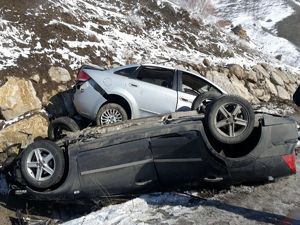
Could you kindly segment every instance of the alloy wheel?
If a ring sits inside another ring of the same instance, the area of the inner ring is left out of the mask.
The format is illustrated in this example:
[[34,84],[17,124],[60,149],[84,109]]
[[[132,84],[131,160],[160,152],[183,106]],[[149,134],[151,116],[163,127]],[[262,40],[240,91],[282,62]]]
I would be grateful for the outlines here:
[[37,148],[32,151],[28,156],[26,161],[26,165],[27,171],[31,177],[37,181],[44,181],[49,179],[53,176],[55,169],[56,163],[54,157],[51,152],[45,149],[41,148]]
[[217,116],[215,118],[215,125],[219,133],[226,137],[235,137],[243,133],[246,129],[248,125],[249,121],[249,116],[243,106],[237,103],[227,103],[220,106],[217,112]]
[[111,124],[123,121],[123,117],[121,112],[119,110],[115,109],[109,109],[105,110],[102,114],[100,118],[101,124],[104,125]]

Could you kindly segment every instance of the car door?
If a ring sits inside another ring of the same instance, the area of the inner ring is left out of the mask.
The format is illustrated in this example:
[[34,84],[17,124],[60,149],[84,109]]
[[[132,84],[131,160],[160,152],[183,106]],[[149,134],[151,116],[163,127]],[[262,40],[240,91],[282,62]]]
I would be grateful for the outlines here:
[[[154,167],[153,158],[148,139],[142,139],[140,140],[130,141],[112,145],[102,145],[103,141],[97,140],[93,142],[82,144],[77,159],[82,194],[88,196],[104,196],[128,194],[135,193],[151,189],[156,186],[157,182],[156,172]],[[109,137],[105,139],[105,143],[112,143],[113,142]],[[111,139],[115,139],[115,137],[111,137]]]
[[177,110],[179,110],[186,107],[191,108],[191,106],[195,98],[200,94],[204,93],[208,91],[212,91],[221,92],[218,88],[214,86],[209,82],[203,78],[187,72],[178,70],[178,99]]
[[175,70],[169,69],[153,66],[141,66],[136,72],[133,79],[128,79],[127,89],[135,99],[138,106],[140,117],[152,116],[155,115],[173,112],[176,110],[177,102],[177,80],[175,77]]
[[209,153],[209,151],[201,136],[200,132],[193,130],[190,131],[178,132],[157,137],[153,137],[151,140],[151,147],[153,154],[154,162],[158,175],[159,180],[162,186],[168,187],[175,186],[200,184],[206,182],[222,182],[228,178],[228,172],[225,164],[218,162]]

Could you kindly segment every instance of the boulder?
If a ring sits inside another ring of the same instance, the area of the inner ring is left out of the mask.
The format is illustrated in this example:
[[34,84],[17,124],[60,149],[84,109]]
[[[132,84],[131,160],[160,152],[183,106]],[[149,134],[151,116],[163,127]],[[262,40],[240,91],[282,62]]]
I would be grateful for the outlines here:
[[245,31],[241,25],[239,25],[235,26],[233,29],[232,27],[232,32],[236,35],[238,36],[242,39],[249,41],[250,39],[248,35],[247,34],[246,29]]
[[70,73],[66,69],[59,67],[53,67],[53,66],[49,69],[48,73],[52,81],[59,83],[65,83],[71,80],[71,78]]
[[250,71],[246,71],[247,80],[250,82],[255,83],[257,83],[258,80],[256,74],[253,70],[248,70]]
[[285,100],[291,100],[291,96],[286,89],[281,86],[277,85],[276,87],[278,92],[278,97]]
[[239,65],[235,64],[232,64],[228,65],[229,70],[232,75],[235,75],[238,79],[242,80],[246,79],[246,75],[243,68]]
[[206,58],[203,60],[203,64],[207,67],[210,67],[211,65],[210,61]]
[[248,90],[243,84],[237,77],[233,75],[230,79],[225,75],[227,74],[220,73],[216,71],[208,71],[206,74],[207,79],[211,80],[213,82],[219,86],[227,92],[227,93],[232,94],[238,95],[243,97],[249,101],[255,103],[253,102],[257,103],[257,98],[256,98],[250,94]]
[[[43,115],[39,113],[37,113],[16,122],[8,126],[1,130],[0,131],[0,152],[2,152],[6,151],[9,147],[18,145],[19,146],[25,147],[29,144],[36,138],[40,137],[43,138],[47,137],[48,124],[48,120],[45,115]],[[18,154],[18,152],[15,153]]]
[[275,70],[271,72],[271,74],[270,78],[272,82],[276,85],[284,86],[284,82],[283,79],[285,79],[281,76],[280,76]]
[[266,87],[272,95],[273,95],[277,96],[278,94],[278,92],[275,85],[267,78],[266,78],[265,82],[266,80]]
[[252,68],[256,73],[257,78],[259,79],[270,78],[270,74],[260,65],[259,64],[252,67]]
[[37,98],[35,89],[30,81],[13,77],[9,77],[7,82],[0,88],[0,112],[5,120],[9,120],[19,116],[29,111],[41,109],[42,105],[39,99]]

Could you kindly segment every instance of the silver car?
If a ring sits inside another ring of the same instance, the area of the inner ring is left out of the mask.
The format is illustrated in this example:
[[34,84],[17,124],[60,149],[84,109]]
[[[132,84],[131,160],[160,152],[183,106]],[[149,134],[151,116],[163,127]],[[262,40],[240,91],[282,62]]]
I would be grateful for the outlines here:
[[191,109],[192,103],[197,95],[212,91],[221,94],[225,93],[222,89],[205,78],[199,75],[186,71],[168,67],[156,65],[146,65],[129,65],[106,70],[100,67],[92,65],[86,65],[82,66],[78,73],[76,89],[73,102],[78,113],[82,116],[94,121],[99,125],[103,125],[118,122],[129,119],[152,116],[162,114],[183,110]]

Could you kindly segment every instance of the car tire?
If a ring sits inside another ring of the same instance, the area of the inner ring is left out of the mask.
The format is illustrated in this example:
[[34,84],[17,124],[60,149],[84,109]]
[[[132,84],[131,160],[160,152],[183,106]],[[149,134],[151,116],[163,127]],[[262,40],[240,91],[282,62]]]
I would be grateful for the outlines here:
[[97,114],[96,119],[97,126],[98,125],[106,125],[124,121],[128,119],[128,116],[124,108],[118,104],[114,103],[108,103],[101,107]]
[[254,129],[255,117],[254,111],[249,102],[242,98],[238,96],[232,95],[224,95],[211,104],[209,110],[206,115],[208,129],[214,138],[219,141],[225,144],[237,144],[242,142],[248,138]]
[[206,92],[197,96],[193,102],[192,105],[191,109],[193,110],[197,110],[200,113],[206,113],[208,105],[210,105],[210,104],[221,96],[221,94],[217,92],[211,91],[207,91],[209,92]]
[[74,120],[69,117],[60,117],[51,121],[48,127],[48,138],[51,140],[55,141],[60,139],[64,137],[65,136],[63,132],[66,131],[71,132],[75,132],[80,130],[79,126],[78,125]]
[[64,155],[62,149],[53,142],[46,140],[41,140],[32,143],[22,152],[21,157],[21,172],[24,179],[27,184],[31,187],[38,189],[47,189],[52,187],[58,183],[62,178],[64,173],[65,167],[65,160]]

